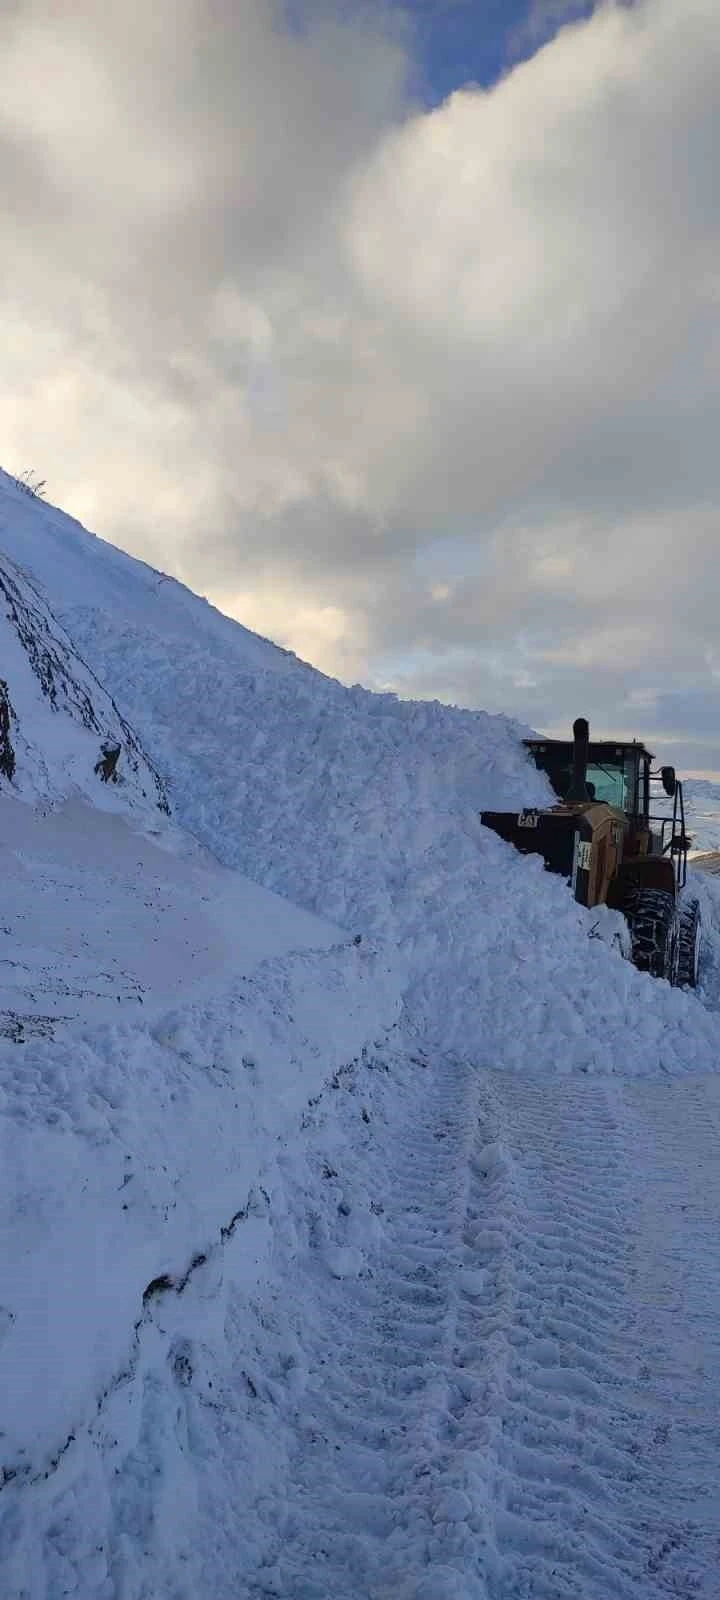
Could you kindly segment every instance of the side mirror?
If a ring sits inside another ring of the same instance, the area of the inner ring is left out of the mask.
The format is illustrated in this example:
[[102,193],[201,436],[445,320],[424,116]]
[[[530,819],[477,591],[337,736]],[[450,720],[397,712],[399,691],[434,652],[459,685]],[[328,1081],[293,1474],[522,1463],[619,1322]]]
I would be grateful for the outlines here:
[[661,769],[661,779],[663,788],[666,795],[671,798],[675,795],[676,787],[676,775],[674,766],[663,766]]

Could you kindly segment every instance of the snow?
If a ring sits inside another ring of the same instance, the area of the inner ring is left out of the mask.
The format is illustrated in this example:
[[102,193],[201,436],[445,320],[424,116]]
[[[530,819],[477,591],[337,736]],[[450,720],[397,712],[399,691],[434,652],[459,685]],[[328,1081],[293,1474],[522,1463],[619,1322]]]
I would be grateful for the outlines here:
[[[260,1282],[232,1262],[223,1287],[201,1269],[181,1296],[165,1296],[148,1313],[137,1382],[117,1391],[105,1430],[90,1429],[91,1444],[58,1498],[44,1553],[46,1569],[73,1574],[92,1538],[111,1556],[103,1578],[109,1593],[300,1597],[478,1596],[609,1596],[716,1593],[718,1363],[718,1181],[711,1153],[718,1130],[718,1081],[608,1079],[568,1080],[477,1072],[462,1063],[436,1071],[429,1057],[390,1046],[361,1065],[311,1111],[301,1136],[286,1141],[265,1178],[253,1226],[266,1254]],[[103,1503],[96,1481],[100,1451],[114,1464],[102,1520],[88,1529],[87,1510]],[[350,1277],[336,1273],[337,1252],[363,1258]],[[487,1276],[483,1301],[466,1291],[480,1269]]]
[[153,837],[133,826],[127,818],[98,811],[78,795],[41,814],[5,793],[0,806],[0,858],[3,868],[3,953],[0,957],[0,1033],[17,1031],[19,1017],[25,1030],[36,1031],[43,1020],[117,1020],[119,1004],[135,1017],[174,1002],[181,990],[187,1004],[217,991],[227,977],[250,974],[262,961],[297,948],[326,947],[348,938],[338,928],[303,911],[227,869],[181,832],[157,825]]
[[[562,883],[480,826],[479,811],[542,802],[548,791],[522,750],[523,728],[503,718],[344,687],[236,625],[173,581],[117,551],[0,476],[0,571],[13,587],[0,616],[17,760],[13,782],[0,781],[0,1139],[0,1447],[0,1561],[7,1600],[224,1600],[491,1600],[717,1596],[720,1326],[719,1035],[720,887],[696,875],[707,931],[701,990],[689,995],[637,973],[622,956],[621,919],[577,907]],[[99,781],[97,750],[112,739],[122,747],[116,784]],[[51,653],[56,694],[37,667],[37,640]]]
[[549,799],[545,779],[527,760],[520,741],[525,730],[503,718],[348,689],[310,671],[265,671],[246,661],[242,636],[229,656],[223,639],[191,641],[178,662],[159,635],[136,626],[126,611],[115,628],[98,610],[64,612],[96,670],[113,688],[160,764],[178,820],[228,863],[295,901],[399,950],[407,967],[406,1008],[415,1026],[434,1047],[513,1070],[588,1071],[627,1070],[627,1038],[633,1034],[633,1071],[690,1070],[715,1062],[715,1026],[687,995],[651,985],[606,947],[621,931],[621,918],[582,911],[536,858],[523,859],[479,824],[480,809],[508,809]]
[[[218,867],[169,854],[130,831],[123,821],[71,807],[41,820],[4,797],[1,819],[10,898],[6,933],[14,953],[6,993],[18,1009],[4,1011],[7,1040],[0,1046],[3,1073],[4,1273],[5,1337],[0,1353],[0,1416],[7,1472],[36,1475],[126,1364],[145,1288],[158,1275],[183,1276],[191,1256],[218,1248],[222,1229],[243,1206],[258,1176],[266,1144],[283,1131],[335,1068],[361,1052],[369,1034],[388,1025],[397,1009],[396,990],[374,956],[337,930]],[[48,936],[21,927],[27,902],[40,930],[48,921],[48,904],[64,904]]]
[[[96,806],[111,809],[117,804],[147,812],[169,809],[160,778],[113,702],[77,652],[29,576],[5,555],[0,563],[0,635],[5,683],[9,683],[9,736],[15,763],[14,783],[17,791],[27,798],[55,801],[70,792],[86,794]],[[105,753],[111,751],[117,753],[111,779],[105,780],[98,768]]]
[[693,853],[717,850],[720,846],[720,786],[708,780],[690,779],[683,784],[687,819],[687,827],[691,835]]

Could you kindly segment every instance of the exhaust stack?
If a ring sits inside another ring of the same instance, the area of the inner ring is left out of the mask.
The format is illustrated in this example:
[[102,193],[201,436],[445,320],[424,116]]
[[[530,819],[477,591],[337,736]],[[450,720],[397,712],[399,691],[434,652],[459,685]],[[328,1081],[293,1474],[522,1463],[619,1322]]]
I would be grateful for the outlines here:
[[586,785],[586,779],[588,760],[589,734],[589,725],[587,720],[583,718],[577,718],[573,725],[574,744],[573,753],[573,772],[571,784],[566,797],[566,804],[580,804],[589,802],[590,798]]

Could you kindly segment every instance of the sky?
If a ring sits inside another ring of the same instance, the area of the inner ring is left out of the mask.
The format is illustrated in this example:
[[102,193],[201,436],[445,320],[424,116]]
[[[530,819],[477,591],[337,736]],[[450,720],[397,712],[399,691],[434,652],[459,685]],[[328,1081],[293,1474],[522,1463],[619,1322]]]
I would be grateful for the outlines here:
[[[372,16],[401,33],[412,59],[413,86],[422,103],[429,107],[440,103],[455,90],[472,84],[490,87],[521,60],[534,53],[566,23],[591,16],[595,0],[408,0],[404,5],[398,0],[350,0],[346,14]],[[298,27],[318,13],[317,0],[287,0],[286,15]]]
[[248,625],[344,680],[511,713],[545,732],[563,732],[581,712],[596,731],[640,736],[686,771],[720,771],[719,414],[720,195],[715,173],[720,105],[720,11],[715,0],[605,0],[595,6],[558,0],[417,0],[405,7],[373,0],[171,0],[128,0],[120,10],[92,0],[6,0],[0,11],[1,340],[0,465],[46,478],[48,496],[107,538],[176,575]]

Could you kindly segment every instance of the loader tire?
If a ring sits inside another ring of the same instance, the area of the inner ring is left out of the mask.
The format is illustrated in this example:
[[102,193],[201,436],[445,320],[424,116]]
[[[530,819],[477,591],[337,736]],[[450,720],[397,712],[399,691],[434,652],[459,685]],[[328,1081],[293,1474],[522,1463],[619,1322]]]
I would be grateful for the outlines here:
[[674,985],[679,982],[678,971],[680,949],[678,912],[674,896],[666,890],[637,890],[625,912],[631,935],[632,960],[637,968],[659,978],[664,978]]
[[699,902],[693,898],[682,903],[680,907],[679,938],[679,964],[678,983],[683,986],[693,988],[697,987],[698,982],[702,932],[701,912]]

